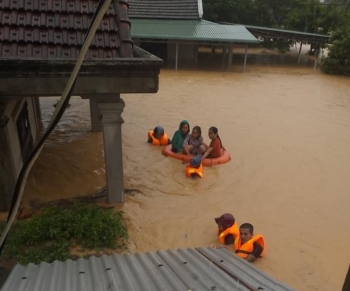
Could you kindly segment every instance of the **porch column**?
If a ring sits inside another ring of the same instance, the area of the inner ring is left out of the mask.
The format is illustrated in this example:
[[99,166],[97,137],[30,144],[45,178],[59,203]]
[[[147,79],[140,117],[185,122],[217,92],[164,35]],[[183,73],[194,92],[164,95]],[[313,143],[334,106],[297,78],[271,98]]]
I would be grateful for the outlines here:
[[175,59],[175,70],[178,70],[178,43],[176,43]]
[[228,69],[231,65],[232,67],[232,62],[233,48],[233,44],[230,44],[228,50],[229,50],[228,53]]
[[301,57],[302,43],[301,41],[300,43],[300,47],[298,57],[298,65],[299,65]]
[[320,50],[318,50],[316,54],[315,59],[314,68],[312,69],[316,70],[317,65],[319,58],[319,57],[321,54]]
[[246,69],[247,56],[248,52],[248,45],[245,46],[245,51],[244,64],[243,73],[245,73]]
[[225,46],[223,46],[222,49],[222,65],[225,66],[226,62],[227,51],[227,47]]
[[108,201],[110,203],[120,203],[124,202],[123,160],[122,149],[122,135],[121,126],[124,121],[121,115],[125,106],[124,100],[120,99],[113,102],[102,103],[98,102],[98,108],[101,114],[101,120],[103,131],[104,149],[105,163],[106,179],[107,185],[106,185]]
[[102,130],[102,125],[100,119],[101,119],[101,115],[98,108],[98,105],[95,99],[93,98],[89,98],[90,108],[91,124],[92,132],[101,132]]
[[199,47],[196,43],[194,46],[194,66],[197,70],[198,66],[198,57],[199,51],[198,53]]
[[37,117],[38,120],[41,120],[41,111],[39,97],[33,97],[33,100],[34,104]]

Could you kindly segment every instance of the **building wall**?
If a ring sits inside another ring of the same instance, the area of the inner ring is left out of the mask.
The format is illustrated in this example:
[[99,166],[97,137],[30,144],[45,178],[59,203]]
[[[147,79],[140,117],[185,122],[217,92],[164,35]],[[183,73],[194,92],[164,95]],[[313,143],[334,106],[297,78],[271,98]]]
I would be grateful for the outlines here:
[[[164,60],[166,66],[170,68],[175,68],[176,43],[169,43],[165,42],[160,43],[154,42],[143,42],[138,39],[134,39],[134,45],[139,46],[143,49],[151,53]],[[192,44],[178,44],[178,68],[185,67],[196,67],[198,64],[198,45]],[[165,46],[165,51],[162,50]]]
[[8,122],[5,127],[0,128],[0,210],[8,209],[14,188],[15,183],[23,164],[23,149],[21,150],[20,140],[18,134],[18,130],[17,121],[22,111],[25,102],[27,103],[28,117],[29,124],[28,129],[21,130],[30,138],[26,144],[26,148],[30,151],[37,139],[39,131],[39,119],[34,98],[27,97],[16,100],[7,101],[5,104],[5,110],[4,114],[9,118]]
[[[198,64],[198,56],[197,52],[198,50],[198,46],[193,44],[179,44],[178,47],[178,67],[181,68],[181,66],[191,66],[196,65],[197,62]],[[176,44],[172,43],[168,43],[168,49],[167,53],[168,59],[168,66],[172,66],[171,67],[175,66],[176,46]]]

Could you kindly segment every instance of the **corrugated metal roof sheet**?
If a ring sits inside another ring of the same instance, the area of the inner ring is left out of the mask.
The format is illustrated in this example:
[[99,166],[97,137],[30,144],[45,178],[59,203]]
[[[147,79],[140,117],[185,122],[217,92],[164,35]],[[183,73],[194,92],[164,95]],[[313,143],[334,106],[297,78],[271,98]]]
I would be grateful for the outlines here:
[[215,264],[227,272],[233,274],[243,283],[243,282],[250,286],[254,290],[284,291],[295,291],[295,290],[281,282],[274,279],[270,276],[262,272],[258,269],[252,264],[242,259],[237,256],[232,256],[231,252],[224,248],[217,251],[212,248],[198,248],[198,251],[206,257]]
[[161,39],[195,41],[203,41],[227,43],[260,43],[243,25],[222,25],[203,20],[172,20],[150,19],[132,19],[131,34],[133,38],[146,39]]
[[130,7],[129,14],[129,18],[137,18],[160,19],[199,19],[198,0],[129,0]]
[[[242,291],[262,290],[269,291],[291,291],[292,289],[284,288],[282,284],[263,274],[253,266],[240,259],[234,259],[235,255],[226,250],[200,249],[205,255],[211,257],[214,263],[209,260],[194,248],[185,249],[161,251],[155,253],[115,255],[111,256],[91,257],[87,260],[83,259],[72,261],[60,262],[56,261],[51,264],[43,263],[36,265],[30,264],[26,266],[17,265],[11,273],[4,285],[2,291],[84,291],[103,291],[107,290],[116,291],[122,290],[131,291],[203,291],[207,290]],[[229,268],[233,272],[238,272],[236,276],[242,276],[242,280],[247,281],[255,289],[247,288],[244,283],[223,271],[222,267]],[[220,267],[215,265],[219,263]]]

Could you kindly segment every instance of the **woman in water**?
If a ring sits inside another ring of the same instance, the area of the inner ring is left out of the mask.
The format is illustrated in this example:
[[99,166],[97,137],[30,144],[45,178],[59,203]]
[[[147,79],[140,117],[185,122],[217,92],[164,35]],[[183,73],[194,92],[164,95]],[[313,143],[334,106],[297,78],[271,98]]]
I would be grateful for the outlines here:
[[182,151],[183,142],[190,132],[190,126],[187,120],[182,120],[179,126],[179,129],[175,132],[173,137],[172,140],[172,147],[171,151],[175,153],[181,153]]
[[221,156],[221,149],[223,149],[225,150],[223,146],[220,138],[218,134],[218,130],[217,128],[212,126],[212,127],[209,128],[209,132],[208,135],[211,140],[209,147],[207,147],[202,157],[202,161],[203,160],[206,158],[217,158]]
[[183,152],[184,154],[191,155],[195,156],[199,154],[202,154],[206,149],[205,145],[203,143],[203,139],[201,135],[201,129],[198,125],[192,128],[192,133],[187,136],[184,141],[182,146]]

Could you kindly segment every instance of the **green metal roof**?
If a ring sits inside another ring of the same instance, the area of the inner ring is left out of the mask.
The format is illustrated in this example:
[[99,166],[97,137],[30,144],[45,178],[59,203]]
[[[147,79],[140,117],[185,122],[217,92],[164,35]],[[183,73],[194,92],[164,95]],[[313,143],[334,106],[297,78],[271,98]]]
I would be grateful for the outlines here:
[[[315,43],[325,43],[329,41],[330,36],[322,34],[310,33],[298,31],[288,30],[279,28],[261,27],[260,26],[244,25],[254,36],[259,37],[267,37],[283,39],[290,40],[295,40],[304,42]],[[220,22],[224,25],[229,25],[236,26],[241,24],[235,24],[224,22]]]
[[132,38],[147,39],[158,39],[196,41],[201,41],[225,43],[260,43],[243,25],[223,25],[210,22],[202,19],[194,20],[175,20],[153,19],[131,19],[131,34]]
[[274,28],[262,27],[258,26],[244,25],[246,28],[259,29],[269,31],[281,32],[295,34],[309,36],[313,36],[327,38],[327,40],[330,36],[329,35],[317,34],[313,33],[309,33],[297,31],[289,30]]

